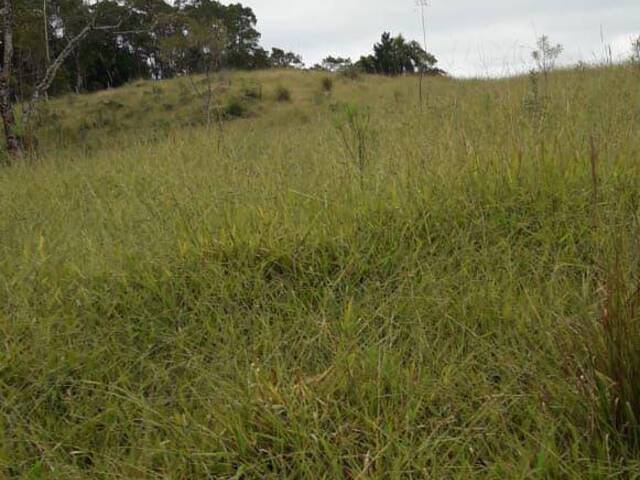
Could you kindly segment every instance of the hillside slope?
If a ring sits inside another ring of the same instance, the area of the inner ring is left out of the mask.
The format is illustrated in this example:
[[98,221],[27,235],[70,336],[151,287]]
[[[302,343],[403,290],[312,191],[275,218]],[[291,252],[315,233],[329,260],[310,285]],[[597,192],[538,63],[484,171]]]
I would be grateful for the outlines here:
[[[334,93],[324,94],[320,74],[288,73],[233,74],[225,102],[250,84],[263,86],[263,99],[246,99],[249,114],[211,127],[187,125],[195,105],[180,99],[180,81],[135,84],[118,91],[53,100],[48,111],[63,128],[57,138],[43,122],[39,159],[0,169],[0,476],[12,478],[93,479],[136,478],[600,478],[638,472],[638,427],[625,412],[638,408],[638,399],[623,381],[636,378],[639,333],[636,318],[611,298],[625,297],[637,278],[640,181],[640,94],[637,71],[623,67],[497,81],[428,79],[426,105],[417,107],[417,79],[367,77],[355,82],[334,78]],[[291,90],[291,102],[277,102],[274,96],[278,85]],[[100,114],[112,120],[95,123]]]
[[[220,120],[227,122],[267,116],[273,121],[280,122],[316,114],[323,107],[330,107],[341,101],[365,101],[373,89],[377,95],[382,95],[381,89],[392,84],[384,77],[361,77],[356,81],[320,73],[279,70],[258,72],[224,72],[212,76],[210,80],[203,76],[183,77],[162,81],[140,81],[124,87],[86,95],[69,94],[42,104],[35,132],[40,144],[58,149],[76,145],[109,146],[113,137],[125,140],[127,136],[137,138],[205,126],[217,127]],[[328,92],[321,83],[328,78],[333,87]]]

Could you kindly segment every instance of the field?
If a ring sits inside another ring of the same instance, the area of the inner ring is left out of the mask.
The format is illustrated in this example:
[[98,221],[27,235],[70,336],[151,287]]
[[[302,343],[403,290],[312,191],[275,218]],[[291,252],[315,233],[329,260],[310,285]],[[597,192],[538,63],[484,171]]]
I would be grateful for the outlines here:
[[640,478],[640,328],[635,308],[640,248],[640,72],[630,66],[565,71],[500,80],[426,79],[424,105],[419,107],[417,78],[334,78],[323,87],[324,75],[304,72],[225,73],[215,120],[208,126],[187,79],[131,85],[118,90],[51,100],[42,113],[37,156],[0,168],[0,479],[396,478],[466,479],[471,478]]

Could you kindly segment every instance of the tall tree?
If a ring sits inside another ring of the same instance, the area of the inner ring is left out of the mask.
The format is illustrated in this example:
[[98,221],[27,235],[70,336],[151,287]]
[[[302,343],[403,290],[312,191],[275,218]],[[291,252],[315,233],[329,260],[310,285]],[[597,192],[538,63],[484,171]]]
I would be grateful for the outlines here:
[[278,48],[272,48],[270,59],[270,65],[275,68],[288,68],[299,67],[303,66],[303,62],[301,56],[292,52],[286,52],[282,49]]
[[328,56],[322,60],[321,67],[325,70],[332,72],[339,72],[350,68],[353,64],[350,58]]
[[367,73],[376,73],[386,75],[395,75],[418,72],[426,74],[438,74],[443,72],[436,68],[437,60],[433,55],[425,51],[417,41],[413,41],[407,42],[401,34],[393,38],[389,32],[384,32],[381,37],[380,42],[376,43],[373,48],[373,55],[364,56],[360,58],[356,65],[361,69]]
[[238,3],[227,5],[223,21],[228,37],[226,57],[226,62],[229,67],[242,68],[251,65],[253,56],[259,47],[260,34],[255,28],[257,23],[257,19],[253,11],[249,8],[245,7]]
[[3,41],[3,60],[2,71],[0,75],[0,114],[2,118],[5,136],[5,140],[7,152],[11,155],[16,155],[21,151],[21,147],[19,139],[15,132],[15,117],[13,112],[13,108],[11,94],[11,88],[13,56],[14,52],[13,47],[13,5],[12,0],[4,0],[2,9]]
[[378,43],[373,46],[376,71],[379,73],[387,75],[395,75],[397,72],[397,66],[395,56],[395,51],[394,40],[389,32],[384,32],[379,43]]
[[[16,124],[12,89],[14,54],[14,13],[12,0],[3,0],[3,7],[1,11],[3,28],[3,48],[2,71],[0,75],[0,113],[3,123],[5,135],[5,145],[8,153],[14,156],[20,153],[22,149],[22,143],[20,138],[16,133]],[[49,63],[45,65],[44,72],[34,85],[21,119],[24,126],[28,124],[39,99],[47,92],[56,77],[57,73],[71,54],[91,32],[113,30],[120,25],[98,26],[96,23],[98,18],[97,14],[103,3],[95,4],[96,13],[77,35],[69,39],[66,45]]]

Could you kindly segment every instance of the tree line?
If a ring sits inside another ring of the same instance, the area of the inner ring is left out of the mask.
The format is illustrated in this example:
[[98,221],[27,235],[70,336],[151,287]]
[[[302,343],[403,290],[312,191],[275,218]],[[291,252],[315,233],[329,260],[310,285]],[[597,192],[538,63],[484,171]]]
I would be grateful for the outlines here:
[[[260,44],[261,35],[257,28],[257,18],[252,9],[239,3],[223,4],[215,0],[176,0],[170,4],[164,0],[102,0],[91,2],[84,0],[1,0],[2,37],[0,83],[0,112],[3,122],[6,148],[11,153],[19,152],[22,147],[14,112],[14,105],[22,103],[21,122],[24,130],[39,99],[49,94],[92,91],[119,86],[136,79],[162,79],[226,69],[304,68],[301,55],[279,48],[265,49]],[[434,56],[428,53],[415,41],[408,42],[400,35],[394,37],[385,32],[379,42],[374,45],[373,52],[354,63],[350,60],[330,57],[314,68],[335,71],[350,70],[389,75],[408,73],[439,73]]]
[[428,52],[416,41],[408,41],[400,34],[394,37],[388,32],[384,32],[379,42],[374,44],[372,53],[361,57],[355,63],[350,58],[329,56],[323,59],[322,63],[314,65],[311,69],[332,72],[346,72],[354,70],[364,73],[387,75],[392,76],[413,73],[421,73],[433,75],[441,75],[446,73],[437,67],[437,58],[432,54]]
[[[50,93],[92,91],[119,86],[134,79],[168,78],[185,73],[201,73],[210,67],[212,49],[216,51],[214,68],[241,69],[303,67],[301,56],[276,47],[268,51],[261,46],[256,16],[252,9],[239,3],[226,5],[214,0],[179,0],[171,4],[161,0],[103,0],[95,3],[82,0],[13,0],[14,74],[11,82],[15,95],[20,98],[30,95],[54,58],[89,25],[97,27],[80,42],[63,62],[48,89]],[[364,72],[393,75],[419,70],[432,71],[436,62],[435,57],[423,50],[416,41],[408,42],[400,35],[395,38],[385,32],[371,55],[364,56],[353,65]],[[107,25],[118,28],[97,28]]]
[[[22,97],[29,95],[54,58],[89,25],[96,26],[64,61],[49,88],[50,93],[66,91],[90,91],[119,86],[134,79],[167,78],[187,72],[201,72],[207,69],[212,47],[219,50],[216,67],[234,69],[257,69],[301,63],[300,56],[277,48],[267,51],[259,45],[261,35],[256,28],[257,18],[252,9],[239,3],[225,5],[214,0],[179,0],[171,4],[161,0],[128,0],[89,2],[82,0],[13,0],[14,72],[12,84],[17,96]],[[114,26],[108,29],[100,26]]]

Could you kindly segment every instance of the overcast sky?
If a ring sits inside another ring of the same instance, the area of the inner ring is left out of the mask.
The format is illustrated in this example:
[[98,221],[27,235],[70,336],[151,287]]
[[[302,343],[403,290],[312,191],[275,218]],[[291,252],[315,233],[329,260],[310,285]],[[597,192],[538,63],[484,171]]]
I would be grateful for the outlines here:
[[[431,0],[427,10],[428,48],[439,59],[441,67],[454,75],[465,76],[508,75],[531,67],[530,53],[537,37],[545,33],[553,41],[564,45],[563,63],[605,59],[606,44],[611,47],[615,59],[630,55],[630,38],[640,35],[640,0]],[[410,39],[422,40],[421,21],[414,0],[239,0],[244,4],[253,8],[258,18],[258,29],[263,34],[262,43],[267,48],[278,46],[302,54],[307,65],[313,65],[329,54],[358,58],[371,50],[371,46],[385,30],[401,34]]]

